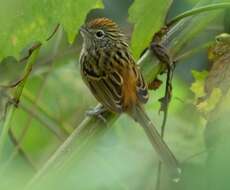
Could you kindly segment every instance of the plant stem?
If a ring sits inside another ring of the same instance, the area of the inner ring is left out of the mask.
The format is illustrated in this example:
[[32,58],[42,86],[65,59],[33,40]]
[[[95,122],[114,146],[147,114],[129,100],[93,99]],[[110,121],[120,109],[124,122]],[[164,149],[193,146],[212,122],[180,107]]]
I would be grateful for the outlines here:
[[170,27],[181,20],[185,18],[190,16],[195,15],[209,11],[211,11],[219,9],[223,9],[230,8],[230,3],[215,3],[217,4],[213,4],[209,5],[196,8],[186,11],[178,15],[169,21],[166,25],[169,27]]
[[6,117],[4,122],[2,126],[2,131],[0,137],[0,158],[2,157],[3,153],[3,147],[6,141],[8,135],[8,131],[10,127],[10,122],[12,117],[15,110],[15,107],[14,106],[10,106],[9,108],[8,106],[8,109]]
[[5,120],[2,125],[2,131],[0,135],[0,158],[2,157],[3,153],[3,148],[6,142],[11,121],[13,117],[13,115],[17,107],[17,103],[18,104],[24,87],[27,80],[32,69],[33,64],[34,64],[39,53],[40,47],[40,46],[34,50],[31,55],[27,61],[26,66],[24,70],[23,79],[17,86],[13,94],[13,103],[10,103],[7,109],[6,116]]

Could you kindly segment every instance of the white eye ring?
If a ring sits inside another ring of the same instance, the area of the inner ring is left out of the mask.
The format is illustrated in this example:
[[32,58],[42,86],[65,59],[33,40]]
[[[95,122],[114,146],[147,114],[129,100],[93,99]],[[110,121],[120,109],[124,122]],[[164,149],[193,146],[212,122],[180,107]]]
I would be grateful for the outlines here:
[[95,34],[96,38],[100,39],[104,37],[104,33],[105,34],[103,30],[98,30],[98,32],[97,30]]

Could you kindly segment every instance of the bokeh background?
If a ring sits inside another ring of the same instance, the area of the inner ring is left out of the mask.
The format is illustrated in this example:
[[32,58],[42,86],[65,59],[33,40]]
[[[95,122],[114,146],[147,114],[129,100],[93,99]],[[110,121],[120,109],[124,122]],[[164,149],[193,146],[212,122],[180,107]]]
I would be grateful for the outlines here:
[[[0,190],[9,189],[21,189],[36,174],[59,147],[78,126],[85,117],[85,111],[98,104],[81,80],[78,61],[82,43],[82,39],[78,32],[74,41],[70,46],[68,42],[68,36],[61,26],[52,39],[43,45],[40,53],[24,89],[18,109],[14,113],[10,126],[8,138],[0,157]],[[194,39],[190,40],[181,54],[193,50],[190,56],[186,56],[177,64],[173,80],[173,96],[170,105],[165,134],[165,140],[183,166],[182,181],[177,185],[168,180],[167,175],[163,172],[160,189],[226,189],[230,188],[228,179],[230,175],[229,164],[230,153],[229,148],[229,120],[228,116],[229,110],[229,105],[225,100],[222,106],[224,110],[217,117],[210,121],[207,117],[210,113],[200,111],[196,105],[195,93],[190,89],[195,81],[194,77],[198,72],[211,69],[213,60],[208,59],[208,48],[200,48],[203,44],[215,42],[215,37],[224,32],[230,32],[229,10],[220,12]],[[126,115],[122,115],[111,126],[107,126],[106,130],[90,139],[90,146],[86,146],[84,150],[74,153],[57,172],[51,171],[43,182],[29,189],[102,189],[155,189],[158,159],[142,129]],[[93,9],[87,14],[86,21],[99,17],[109,17],[118,23],[130,41],[134,26],[129,20],[128,10],[133,3],[133,0],[103,0],[104,8]],[[0,84],[7,84],[17,80],[22,74],[26,62],[19,63],[15,57],[9,55],[0,62]],[[150,91],[150,100],[146,106],[147,113],[157,126],[161,126],[163,114],[158,112],[160,105],[158,99],[164,95],[164,84],[155,91]],[[167,19],[172,18],[182,12],[195,6],[198,0],[175,0],[172,4],[167,15]],[[5,107],[13,90],[1,88],[0,93],[0,113],[1,117],[0,126],[4,123]],[[21,6],[16,0],[11,0],[7,11],[12,11]],[[19,57],[25,56],[31,44],[26,44]],[[9,22],[8,18],[2,16],[0,20],[2,24]],[[10,2],[0,1],[3,7],[7,7]],[[210,16],[207,13],[199,18],[206,19]],[[160,74],[159,78],[164,82],[165,76]],[[30,7],[32,15],[35,7]],[[152,11],[158,8],[153,6]]]

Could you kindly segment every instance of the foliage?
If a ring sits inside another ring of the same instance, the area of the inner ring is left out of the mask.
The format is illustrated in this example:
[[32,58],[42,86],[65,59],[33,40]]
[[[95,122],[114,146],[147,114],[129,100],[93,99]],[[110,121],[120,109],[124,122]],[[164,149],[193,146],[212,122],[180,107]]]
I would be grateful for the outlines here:
[[83,1],[79,0],[66,0],[68,1],[55,0],[45,1],[47,0],[35,1],[29,1],[23,0],[17,1],[9,0],[11,1],[2,2],[0,8],[0,22],[1,26],[0,35],[0,50],[0,60],[5,57],[10,55],[18,57],[22,49],[29,45],[33,42],[45,42],[45,40],[54,29],[58,22],[60,23],[68,34],[68,38],[70,42],[73,42],[76,34],[79,28],[83,23],[86,16],[87,12],[93,8],[101,7],[100,1],[91,0],[87,0]]

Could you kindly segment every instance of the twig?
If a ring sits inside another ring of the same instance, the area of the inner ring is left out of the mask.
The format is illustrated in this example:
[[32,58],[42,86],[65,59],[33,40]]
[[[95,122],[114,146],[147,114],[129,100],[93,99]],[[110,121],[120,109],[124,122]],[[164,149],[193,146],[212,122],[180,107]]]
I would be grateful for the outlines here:
[[28,51],[28,55],[27,55],[19,60],[19,62],[23,62],[27,60],[32,54],[34,51],[35,50],[41,47],[42,44],[39,42],[37,43],[33,45],[32,44],[32,48],[31,46]]
[[[27,55],[19,60],[19,62],[22,62],[28,59],[31,55],[34,50],[38,48],[42,45],[41,43],[37,43],[37,44],[32,45],[32,47],[30,47],[28,51],[28,55]],[[52,33],[47,37],[45,41],[48,41],[55,35],[59,28],[60,24],[57,24],[54,29]]]
[[48,41],[55,35],[58,30],[60,26],[60,24],[58,23],[51,34],[46,40],[47,41]]
[[13,88],[20,84],[24,79],[25,77],[24,75],[22,78],[11,84],[5,85],[0,85],[0,88]]
[[37,167],[36,166],[33,162],[32,160],[23,149],[17,139],[14,135],[12,129],[9,129],[9,136],[14,145],[16,146],[20,155],[24,158],[34,171],[37,171]]
[[[162,37],[157,37],[157,35],[155,35],[153,39],[156,40],[156,38],[158,42],[153,41],[151,45],[151,49],[156,56],[160,61],[166,65],[167,73],[167,75],[165,87],[165,93],[164,97],[159,100],[161,102],[161,106],[159,111],[163,111],[164,112],[163,119],[161,127],[161,136],[163,140],[164,136],[165,129],[168,113],[168,106],[171,99],[172,83],[173,72],[174,68],[173,69],[174,63],[167,49],[163,46],[159,44],[160,38]],[[157,172],[156,187],[155,189],[158,190],[160,189],[160,185],[162,168],[162,162],[160,161],[159,160]]]
[[13,95],[13,104],[9,105],[8,108],[5,119],[2,126],[2,131],[0,135],[0,159],[3,153],[3,149],[5,142],[7,138],[8,132],[10,127],[10,123],[12,119],[14,113],[19,102],[23,89],[28,77],[29,77],[30,72],[32,69],[33,64],[34,64],[39,53],[40,48],[38,48],[34,50],[31,55],[27,62],[26,66],[24,70],[24,74],[23,75],[25,76],[24,80],[20,82],[20,83],[16,88]]
[[[4,85],[0,85],[0,88],[13,88],[17,86],[25,80],[28,76],[32,69],[32,67],[28,69],[27,72],[25,72],[23,76],[18,80],[12,84]],[[42,44],[41,43],[37,43],[35,44],[29,49],[29,53],[26,57],[22,58],[23,60],[24,61],[28,59],[36,49],[40,48]]]
[[[7,135],[7,131],[9,130],[10,122],[12,116],[14,111],[15,111],[15,107],[17,107],[23,89],[26,81],[32,69],[32,66],[35,60],[36,59],[32,59],[32,61],[30,61],[28,60],[23,77],[14,83],[9,85],[0,85],[0,87],[5,88],[12,88],[17,87],[14,94],[13,100],[13,104],[11,107],[8,102],[5,108],[5,110],[6,110],[4,115],[7,113],[6,119],[3,126],[3,130],[0,137],[2,137],[0,140],[0,155],[3,147],[3,142],[4,142]],[[35,53],[36,53],[36,57],[38,53],[40,48],[42,44],[39,42],[37,43],[35,43],[30,49],[29,47],[29,52],[27,56],[23,57],[20,61],[20,62],[24,61],[28,59]],[[60,25],[58,23],[57,25],[52,33],[46,40],[47,41],[49,41],[54,35],[57,31]],[[62,139],[66,139],[65,138],[64,136],[58,136],[61,137]],[[8,106],[10,107],[8,113],[8,115],[7,112]]]

